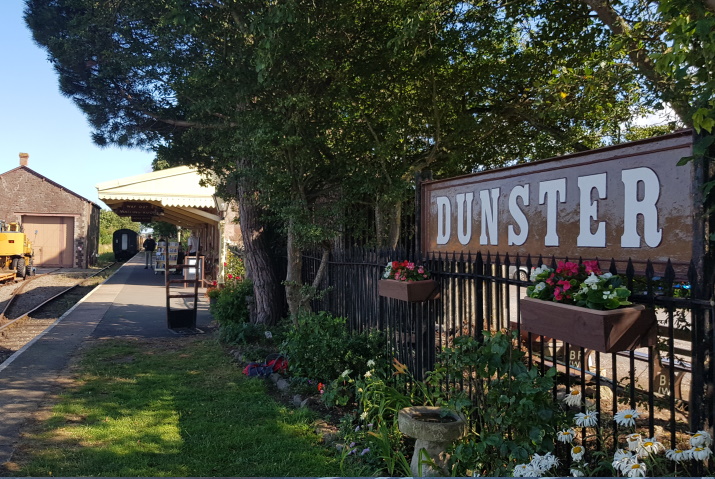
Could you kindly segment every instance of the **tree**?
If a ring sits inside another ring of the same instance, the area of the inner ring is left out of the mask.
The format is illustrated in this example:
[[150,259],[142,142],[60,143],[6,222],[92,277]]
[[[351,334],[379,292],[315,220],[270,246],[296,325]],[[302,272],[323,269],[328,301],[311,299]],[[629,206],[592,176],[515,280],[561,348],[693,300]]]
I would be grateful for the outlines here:
[[88,0],[28,0],[26,17],[37,42],[46,48],[59,74],[61,89],[81,107],[95,128],[95,142],[155,147],[158,165],[190,163],[216,175],[219,189],[238,198],[248,274],[255,284],[258,312],[264,322],[275,322],[278,295],[266,233],[273,225],[284,234],[288,267],[284,290],[292,317],[310,304],[311,292],[321,283],[322,266],[310,288],[302,285],[302,249],[319,247],[324,267],[335,239],[353,225],[356,210],[363,206],[375,212],[375,244],[393,246],[397,243],[402,203],[413,194],[415,173],[428,168],[438,176],[460,174],[597,146],[617,132],[619,123],[630,117],[641,101],[636,76],[616,58],[611,38],[593,24],[585,4],[564,1],[480,2],[393,0],[357,2],[353,0],[287,0],[280,2],[201,0],[154,0],[97,4]]
[[112,211],[102,209],[100,212],[100,244],[107,245],[111,245],[113,241],[113,234],[116,230],[123,229],[129,229],[138,232],[140,231],[140,224],[132,221],[127,217],[121,217]]

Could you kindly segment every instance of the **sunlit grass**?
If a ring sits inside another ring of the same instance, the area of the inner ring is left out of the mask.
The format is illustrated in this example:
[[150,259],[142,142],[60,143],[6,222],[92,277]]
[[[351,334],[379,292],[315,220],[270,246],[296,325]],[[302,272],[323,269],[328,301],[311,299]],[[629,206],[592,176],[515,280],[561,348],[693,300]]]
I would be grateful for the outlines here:
[[314,417],[309,411],[288,409],[267,395],[265,380],[245,377],[211,338],[194,337],[150,342],[105,342],[89,350],[79,368],[77,386],[63,394],[49,417],[34,428],[21,448],[13,475],[48,476],[322,476],[357,475],[340,469],[340,460],[334,450],[321,445],[311,426]]

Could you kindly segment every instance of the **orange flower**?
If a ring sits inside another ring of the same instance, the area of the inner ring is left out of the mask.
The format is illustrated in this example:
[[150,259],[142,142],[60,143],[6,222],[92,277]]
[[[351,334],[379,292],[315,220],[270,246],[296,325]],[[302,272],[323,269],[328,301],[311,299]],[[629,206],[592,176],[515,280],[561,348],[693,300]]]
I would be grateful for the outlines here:
[[395,369],[395,373],[394,371],[393,375],[406,374],[408,370],[407,366],[406,365],[399,362],[397,358],[393,358],[393,366]]

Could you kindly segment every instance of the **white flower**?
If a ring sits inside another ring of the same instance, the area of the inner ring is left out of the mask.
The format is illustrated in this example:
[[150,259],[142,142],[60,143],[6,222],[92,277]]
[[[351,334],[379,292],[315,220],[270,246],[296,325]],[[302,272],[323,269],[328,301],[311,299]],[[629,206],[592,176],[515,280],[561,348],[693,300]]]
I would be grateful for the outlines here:
[[675,449],[673,450],[666,450],[666,457],[674,461],[679,462],[685,461],[690,459],[690,450]]
[[575,429],[570,428],[568,429],[562,430],[557,433],[557,437],[558,441],[565,443],[569,443],[572,442],[575,437],[576,433]]
[[621,471],[622,473],[627,475],[627,477],[645,477],[646,473],[646,465],[636,462],[632,462],[628,468],[624,467]]
[[575,414],[574,418],[577,426],[580,427],[593,427],[597,425],[598,421],[597,416],[598,416],[598,412],[591,411],[586,413],[579,413]]
[[530,277],[530,281],[533,282],[536,280],[536,277],[545,272],[552,271],[551,268],[550,268],[545,265],[540,266],[542,267],[537,267],[532,270]]
[[631,409],[625,409],[627,410],[622,410],[615,414],[614,419],[619,426],[635,426],[635,420],[641,415],[638,411]]
[[368,368],[374,368],[376,363],[375,362],[375,361],[371,359],[369,360],[368,360],[366,364]]
[[582,446],[576,445],[578,446],[574,446],[571,450],[571,455],[573,460],[576,461],[580,461],[583,457],[585,450]]
[[645,458],[652,454],[657,454],[661,450],[665,450],[664,446],[654,437],[650,438],[644,439],[638,450],[639,457]]
[[614,458],[612,462],[612,467],[615,469],[620,471],[624,465],[630,465],[633,460],[633,455],[628,451],[622,449],[618,449],[614,454]]
[[638,451],[641,446],[643,442],[642,436],[638,432],[630,435],[625,439],[627,439],[629,451]]
[[593,285],[597,285],[600,281],[598,277],[593,273],[591,273],[588,278],[584,280],[584,284],[587,284],[593,286]]
[[368,416],[368,412],[367,411],[363,411],[360,416],[360,417],[362,420],[366,420]]
[[601,274],[599,277],[600,279],[607,280],[614,276],[613,275],[613,274],[609,272],[608,272]]
[[352,370],[347,369],[345,370],[344,370],[340,377],[343,378],[347,378],[351,371]]
[[704,447],[696,447],[692,448],[689,452],[692,459],[703,461],[707,460],[712,454],[712,451],[706,446]]
[[599,288],[598,284],[594,284],[590,285],[590,287],[592,290],[598,290]]
[[272,337],[273,337],[271,332],[269,331],[265,331],[265,333],[264,333],[266,338],[268,339],[272,339]]
[[540,282],[534,287],[534,291],[537,292],[539,292],[545,289],[546,287],[546,283],[544,282]]
[[549,470],[555,467],[559,464],[558,458],[551,453],[548,453],[543,456],[536,454],[532,457],[532,460],[530,464],[534,470],[540,474]]
[[574,477],[584,477],[584,472],[579,469],[575,468],[571,468],[570,471],[571,476]]
[[513,477],[538,477],[541,475],[536,472],[530,464],[518,464],[514,469],[513,473]]
[[564,399],[563,402],[569,406],[576,407],[580,406],[582,398],[581,391],[577,388],[573,388],[570,392]]
[[690,441],[691,447],[695,447],[710,446],[712,443],[712,439],[709,433],[702,430],[697,432],[691,436]]
[[371,371],[367,371],[364,375],[365,378],[368,378],[372,376],[372,375]]

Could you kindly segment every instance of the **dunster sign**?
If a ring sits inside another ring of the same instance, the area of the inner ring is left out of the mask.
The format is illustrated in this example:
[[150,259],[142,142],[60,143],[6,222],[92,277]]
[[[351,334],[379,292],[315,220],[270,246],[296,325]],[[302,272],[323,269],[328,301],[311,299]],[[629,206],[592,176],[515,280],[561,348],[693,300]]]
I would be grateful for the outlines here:
[[679,159],[692,155],[693,135],[689,130],[654,138],[501,169],[422,184],[422,253],[507,253],[524,257],[529,253],[536,262],[537,256],[578,259],[609,259],[662,262],[670,259],[677,264],[685,264],[702,256],[703,236],[700,184],[694,162],[678,167]]

